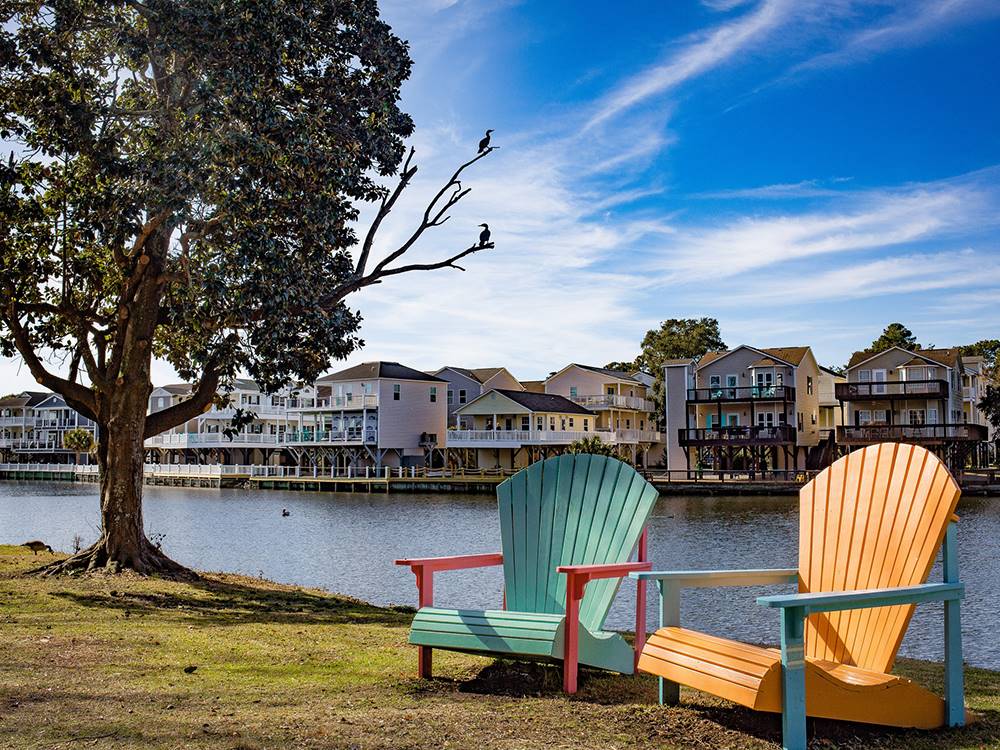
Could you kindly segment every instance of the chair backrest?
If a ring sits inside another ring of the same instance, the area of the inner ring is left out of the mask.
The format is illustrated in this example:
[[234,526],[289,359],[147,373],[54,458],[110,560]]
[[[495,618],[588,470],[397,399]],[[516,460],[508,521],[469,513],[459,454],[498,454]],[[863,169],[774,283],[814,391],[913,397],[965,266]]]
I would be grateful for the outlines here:
[[[601,564],[627,561],[637,543],[658,495],[657,490],[631,467],[613,458],[586,454],[559,456],[534,463],[499,485],[497,491],[504,563],[506,605],[509,610],[550,613],[565,612],[566,575],[556,573],[557,566],[572,564]],[[590,630],[600,629],[620,583],[616,578],[590,581],[580,606],[580,622]]]
[[[914,585],[926,582],[958,502],[960,489],[943,463],[927,449],[912,445],[886,443],[867,447],[845,455],[800,490],[799,588],[801,592],[849,591]],[[810,615],[806,625],[806,655],[816,658],[844,663],[879,672],[889,672],[915,607],[906,605]]]

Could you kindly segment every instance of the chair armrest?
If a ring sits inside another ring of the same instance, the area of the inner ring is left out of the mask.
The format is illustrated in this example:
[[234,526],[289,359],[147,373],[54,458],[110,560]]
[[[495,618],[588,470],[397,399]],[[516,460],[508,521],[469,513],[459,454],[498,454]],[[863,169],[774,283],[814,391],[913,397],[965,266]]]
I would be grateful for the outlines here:
[[582,598],[585,585],[591,580],[606,578],[620,578],[635,572],[648,571],[651,567],[651,562],[629,562],[620,563],[589,565],[572,565],[558,566],[556,571],[567,575],[567,593],[577,600]]
[[657,571],[630,573],[630,577],[642,580],[654,580],[674,583],[680,588],[732,587],[797,583],[798,569],[751,569],[745,570],[668,571]]
[[899,605],[916,604],[933,601],[957,600],[964,597],[964,584],[959,583],[933,583],[905,587],[836,592],[822,592],[758,597],[757,602],[762,606],[785,609],[797,608],[803,610],[805,614],[820,612],[838,611]]
[[422,568],[433,571],[452,570],[494,566],[503,564],[503,556],[499,553],[480,554],[423,558],[397,559],[394,564],[408,566],[412,568]]

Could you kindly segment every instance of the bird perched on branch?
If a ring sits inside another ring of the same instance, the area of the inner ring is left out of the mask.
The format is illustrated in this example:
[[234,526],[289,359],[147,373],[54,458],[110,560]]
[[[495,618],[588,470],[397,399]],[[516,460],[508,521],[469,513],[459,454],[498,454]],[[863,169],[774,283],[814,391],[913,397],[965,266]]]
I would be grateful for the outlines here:
[[492,129],[487,129],[485,135],[485,137],[480,140],[478,148],[479,153],[486,151],[490,144],[491,138],[491,133],[495,131]]
[[484,228],[479,237],[480,242],[480,246],[484,246],[489,242],[491,235],[488,224],[484,223],[479,225]]

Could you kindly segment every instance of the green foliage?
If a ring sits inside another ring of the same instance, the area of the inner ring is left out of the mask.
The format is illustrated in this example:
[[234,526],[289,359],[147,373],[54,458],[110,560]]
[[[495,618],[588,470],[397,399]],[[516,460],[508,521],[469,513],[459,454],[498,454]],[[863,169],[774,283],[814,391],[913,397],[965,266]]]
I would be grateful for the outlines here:
[[978,405],[978,407],[984,414],[989,422],[995,429],[1000,430],[1000,385],[993,384],[989,384],[986,388],[984,396]]
[[[721,337],[718,320],[708,317],[697,319],[670,319],[662,322],[659,328],[648,331],[641,342],[641,352],[632,363],[609,363],[608,368],[630,371],[641,370],[651,373],[655,379],[651,398],[656,405],[657,420],[662,420],[664,395],[663,366],[670,359],[698,359],[707,352],[725,350],[726,346]],[[618,368],[612,365],[625,365]]]
[[912,332],[901,323],[895,322],[887,326],[879,337],[875,339],[867,350],[873,354],[879,353],[894,347],[899,347],[910,351],[919,350],[921,346]]
[[985,339],[972,344],[960,347],[963,356],[982,356],[984,360],[984,375],[988,378],[1000,384],[1000,349],[1000,339]]
[[95,446],[92,432],[83,428],[75,428],[65,432],[63,438],[63,446],[67,449],[79,453],[89,453]]
[[583,438],[572,443],[567,448],[567,453],[576,454],[590,454],[606,456],[618,458],[618,453],[616,447],[602,441],[597,435],[591,437]]

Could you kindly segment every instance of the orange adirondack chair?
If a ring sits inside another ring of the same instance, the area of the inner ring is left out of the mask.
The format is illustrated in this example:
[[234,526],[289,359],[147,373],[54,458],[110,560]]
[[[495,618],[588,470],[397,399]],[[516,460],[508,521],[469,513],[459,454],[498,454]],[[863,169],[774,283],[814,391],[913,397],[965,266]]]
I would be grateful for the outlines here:
[[[964,592],[958,577],[954,513],[961,491],[943,463],[926,449],[914,445],[880,444],[849,453],[800,490],[799,569],[760,571],[697,571],[632,573],[634,577],[659,581],[662,606],[662,627],[648,639],[638,663],[639,670],[661,676],[661,702],[677,701],[679,683],[760,711],[782,712],[785,748],[805,748],[805,715],[897,726],[928,728],[964,723],[959,602]],[[684,587],[737,586],[798,582],[799,594],[759,597],[758,603],[782,611],[781,650],[761,648],[680,628],[679,592]],[[946,701],[906,678],[890,673],[916,603],[945,601]],[[925,583],[944,541],[945,583]]]

